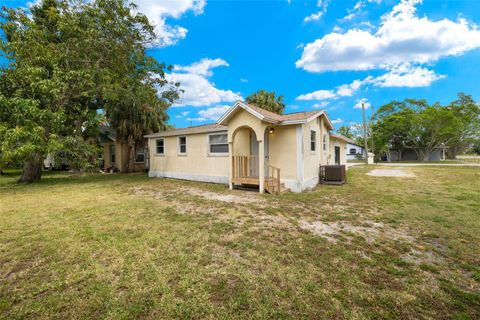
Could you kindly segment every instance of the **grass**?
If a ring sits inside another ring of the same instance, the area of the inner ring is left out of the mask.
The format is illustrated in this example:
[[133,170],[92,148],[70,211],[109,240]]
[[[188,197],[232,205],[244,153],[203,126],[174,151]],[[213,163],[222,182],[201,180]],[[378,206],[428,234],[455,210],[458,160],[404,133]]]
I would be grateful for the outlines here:
[[[415,174],[418,178],[385,178],[366,176],[367,167],[349,169],[349,183],[341,187],[320,186],[311,192],[271,196],[241,191],[229,192],[225,186],[163,179],[150,179],[143,175],[89,175],[58,173],[47,174],[41,182],[28,185],[15,184],[18,172],[9,172],[0,178],[0,319],[95,318],[115,319],[204,318],[238,319],[263,318],[389,319],[479,319],[480,312],[480,170],[476,168],[452,167],[421,167],[401,168]],[[326,234],[319,226],[331,228]]]

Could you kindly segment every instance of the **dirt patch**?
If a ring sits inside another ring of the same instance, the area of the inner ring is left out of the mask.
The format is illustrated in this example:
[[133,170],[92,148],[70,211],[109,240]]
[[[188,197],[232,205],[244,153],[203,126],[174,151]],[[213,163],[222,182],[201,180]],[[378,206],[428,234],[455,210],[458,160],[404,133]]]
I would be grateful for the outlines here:
[[228,193],[219,193],[200,189],[191,187],[182,187],[171,190],[161,190],[147,189],[136,187],[130,190],[134,194],[148,195],[157,199],[165,199],[172,195],[174,196],[179,193],[184,194],[201,197],[207,200],[219,201],[229,203],[245,204],[250,203],[260,203],[265,201],[255,194],[250,194],[246,195],[235,193],[235,190]]
[[320,221],[316,221],[310,222],[302,219],[299,223],[299,227],[304,230],[307,230],[332,242],[336,243],[339,239],[344,238],[348,241],[354,240],[353,239],[352,235],[363,237],[369,244],[379,240],[384,239],[403,240],[401,241],[413,242],[415,239],[403,231],[386,226],[382,223],[371,221],[366,221],[361,225],[356,225],[346,222],[334,222],[328,223]]
[[199,189],[190,187],[181,187],[178,191],[190,194],[191,195],[202,197],[208,200],[220,201],[224,202],[233,203],[242,203],[240,204],[249,203],[256,203],[264,201],[255,194],[242,195],[234,193],[233,191],[228,193],[218,193]]
[[375,169],[371,171],[366,174],[370,176],[383,177],[416,177],[413,173],[402,171],[404,170],[396,169]]

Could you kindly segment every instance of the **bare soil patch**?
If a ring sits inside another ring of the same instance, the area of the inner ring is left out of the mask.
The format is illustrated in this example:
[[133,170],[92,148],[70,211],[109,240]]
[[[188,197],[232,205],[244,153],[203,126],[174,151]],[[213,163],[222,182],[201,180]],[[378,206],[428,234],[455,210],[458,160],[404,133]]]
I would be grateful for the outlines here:
[[366,174],[370,176],[383,177],[415,177],[417,176],[412,173],[408,172],[405,172],[404,170],[396,169],[375,169],[371,171]]

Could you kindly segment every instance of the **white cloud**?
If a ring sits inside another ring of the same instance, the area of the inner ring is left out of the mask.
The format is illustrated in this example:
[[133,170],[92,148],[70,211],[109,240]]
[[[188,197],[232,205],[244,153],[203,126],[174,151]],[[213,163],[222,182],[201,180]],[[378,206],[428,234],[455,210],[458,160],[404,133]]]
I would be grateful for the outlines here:
[[331,121],[333,125],[334,124],[338,124],[343,122],[344,121],[340,118],[336,118],[338,119],[335,119]]
[[316,103],[311,106],[315,109],[322,109],[329,105],[329,102],[327,101],[321,101],[323,102]]
[[384,87],[424,87],[428,86],[433,82],[437,80],[441,79],[445,77],[444,75],[440,75],[431,70],[425,68],[419,67],[413,67],[407,64],[393,67],[389,72],[381,76],[375,78],[371,80],[375,86]]
[[224,105],[226,106],[219,106],[213,107],[206,109],[200,110],[198,113],[199,116],[204,119],[209,120],[217,121],[230,107],[229,105]]
[[153,45],[161,47],[169,46],[186,37],[188,30],[182,26],[176,25],[170,25],[165,22],[167,18],[179,19],[186,13],[191,11],[196,15],[202,14],[207,0],[182,0],[168,1],[146,0],[134,0],[138,7],[138,10],[147,16],[151,24],[155,25],[155,31],[157,38]]
[[240,82],[244,83],[248,83],[248,79],[244,78],[242,78],[241,77]]
[[319,101],[323,100],[336,99],[340,97],[352,96],[364,85],[369,83],[373,80],[370,76],[363,80],[355,80],[349,84],[344,84],[336,87],[335,90],[324,90],[324,89],[301,95],[296,98],[298,100],[315,100]]
[[184,111],[180,113],[182,116],[187,117],[185,116],[189,115],[190,111]]
[[333,91],[329,90],[318,90],[310,93],[304,94],[303,94],[297,97],[296,100],[325,100],[329,99],[336,98],[336,94]]
[[180,82],[180,88],[184,90],[184,92],[180,94],[180,99],[173,105],[174,107],[185,106],[192,106],[201,107],[210,106],[214,104],[229,102],[232,102],[243,99],[239,94],[229,90],[218,89],[208,78],[213,75],[212,68],[223,66],[228,66],[227,62],[221,59],[210,59],[206,58],[187,66],[174,66],[174,72],[166,75],[167,80],[171,82]]
[[433,62],[443,57],[462,54],[467,51],[480,47],[480,32],[477,27],[463,19],[453,21],[446,19],[435,21],[431,20],[427,17],[416,17],[416,6],[422,0],[403,0],[388,13],[384,15],[380,25],[375,32],[356,29],[351,29],[344,33],[333,32],[305,46],[301,59],[296,62],[296,66],[311,72],[319,72],[345,70],[357,70],[388,69],[392,66],[407,63],[414,63],[421,64]]
[[211,70],[213,68],[221,66],[225,66],[227,67],[230,65],[222,59],[218,58],[214,59],[204,58],[199,61],[187,66],[183,66],[175,65],[174,68],[175,71],[183,71],[203,76],[210,76],[213,74]]
[[317,3],[317,7],[319,7],[320,8],[318,12],[310,14],[310,15],[304,18],[304,22],[310,22],[319,20],[326,12],[328,7],[329,1],[327,0],[318,0]]
[[356,104],[354,106],[355,109],[362,109],[362,104],[364,104],[365,109],[367,109],[371,107],[371,103],[365,98],[360,99],[356,100]]

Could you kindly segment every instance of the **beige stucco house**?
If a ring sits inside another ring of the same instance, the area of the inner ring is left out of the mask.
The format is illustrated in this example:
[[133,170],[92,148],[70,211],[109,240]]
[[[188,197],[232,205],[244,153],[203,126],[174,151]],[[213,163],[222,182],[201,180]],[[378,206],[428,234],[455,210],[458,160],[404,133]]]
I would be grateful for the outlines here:
[[136,146],[131,150],[131,154],[127,157],[126,152],[126,146],[118,141],[117,142],[115,131],[108,126],[102,125],[104,126],[100,126],[100,136],[99,143],[101,147],[101,153],[99,154],[100,168],[103,170],[114,167],[121,171],[127,161],[129,162],[128,166],[130,171],[144,171],[148,166],[148,161],[146,149],[144,146]]
[[227,184],[232,188],[236,185],[250,185],[259,186],[259,191],[278,192],[282,189],[289,189],[294,192],[299,192],[317,185],[319,181],[319,166],[330,164],[346,164],[346,142],[342,137],[331,134],[332,124],[324,111],[310,111],[279,115],[246,103],[238,101],[214,124],[165,131],[148,135],[149,163],[149,176],[174,178]]

